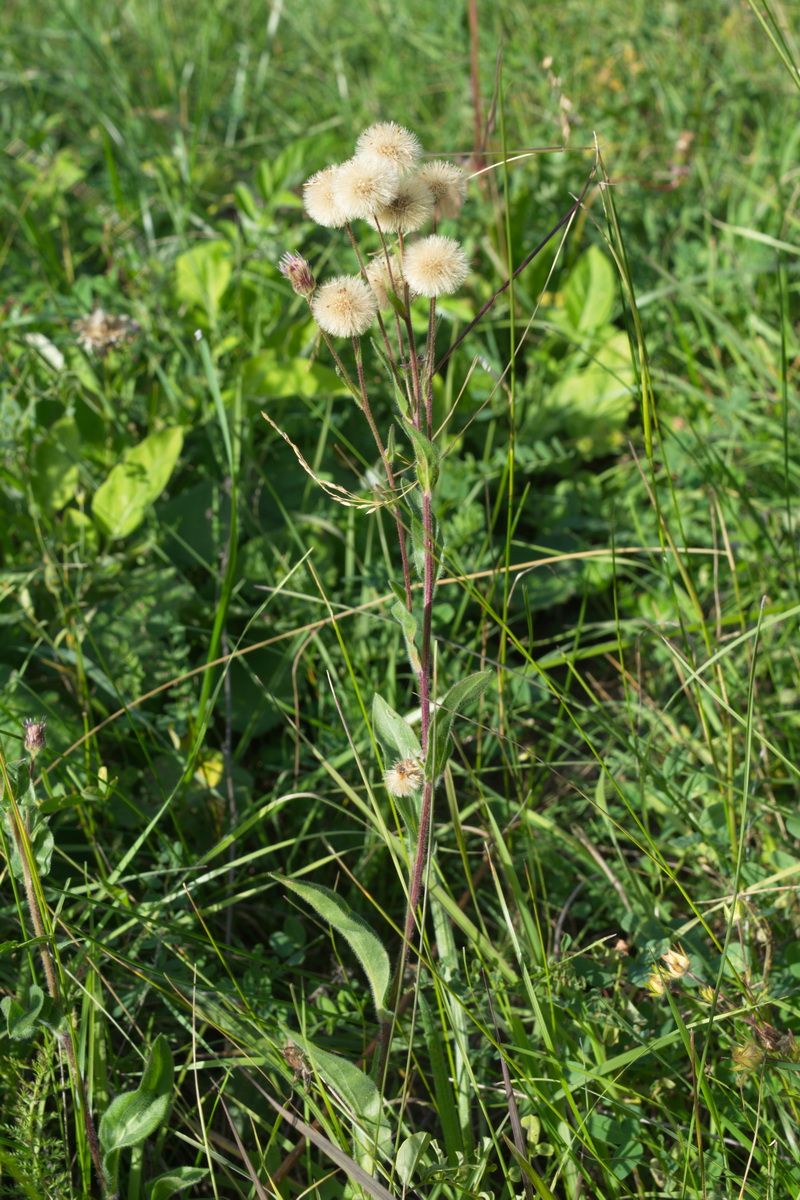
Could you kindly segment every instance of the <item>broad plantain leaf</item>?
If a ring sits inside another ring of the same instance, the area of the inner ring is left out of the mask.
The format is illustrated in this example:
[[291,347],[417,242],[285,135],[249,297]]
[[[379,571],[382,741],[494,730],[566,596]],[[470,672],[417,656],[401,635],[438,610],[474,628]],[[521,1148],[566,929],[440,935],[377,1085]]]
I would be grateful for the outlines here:
[[140,525],[147,509],[163,492],[172,474],[183,445],[183,429],[172,426],[149,436],[125,454],[123,460],[114,467],[105,481],[97,490],[92,505],[92,515],[96,524],[111,538],[125,538]]

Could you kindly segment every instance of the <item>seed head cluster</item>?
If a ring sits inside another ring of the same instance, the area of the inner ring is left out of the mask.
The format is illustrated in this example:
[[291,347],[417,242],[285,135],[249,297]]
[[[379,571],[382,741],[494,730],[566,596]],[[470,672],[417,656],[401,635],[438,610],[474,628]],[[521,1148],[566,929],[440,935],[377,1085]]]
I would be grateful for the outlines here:
[[[368,330],[378,311],[390,308],[388,288],[404,303],[418,295],[431,299],[458,290],[468,275],[468,259],[459,242],[435,233],[438,220],[457,218],[466,193],[466,177],[458,165],[440,160],[422,161],[422,148],[417,136],[394,121],[371,124],[357,139],[354,156],[345,162],[324,167],[309,178],[302,189],[305,212],[316,223],[327,228],[349,227],[352,238],[354,222],[363,220],[380,235],[380,247],[375,256],[363,264],[361,276],[339,276],[318,286],[310,266],[301,256],[287,252],[279,267],[295,292],[309,302],[314,319],[325,334],[336,337],[360,337]],[[432,221],[434,233],[409,242],[405,239]]]

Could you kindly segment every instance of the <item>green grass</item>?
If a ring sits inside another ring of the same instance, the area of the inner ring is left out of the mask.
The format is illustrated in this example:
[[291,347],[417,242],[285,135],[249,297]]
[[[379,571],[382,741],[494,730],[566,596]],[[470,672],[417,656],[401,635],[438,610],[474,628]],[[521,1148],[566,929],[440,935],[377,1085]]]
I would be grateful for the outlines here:
[[[456,722],[454,755],[437,791],[422,950],[408,954],[385,1081],[378,1088],[375,972],[400,958],[412,849],[404,812],[391,804],[369,715],[376,690],[405,717],[420,706],[388,585],[401,577],[392,515],[337,505],[260,415],[266,410],[321,478],[366,498],[377,459],[370,433],[277,265],[285,250],[302,251],[322,278],[356,266],[345,239],[303,216],[299,187],[377,118],[408,124],[431,152],[471,154],[474,136],[468,8],[420,4],[217,6],[65,2],[7,6],[0,20],[0,554],[0,694],[5,858],[13,859],[12,794],[24,805],[29,777],[21,720],[48,717],[28,817],[45,924],[36,940],[19,865],[2,876],[1,990],[30,1013],[45,982],[39,946],[49,946],[95,1120],[140,1083],[149,1053],[166,1043],[175,1063],[146,1142],[121,1150],[119,1197],[140,1200],[156,1175],[203,1167],[185,1194],[217,1198],[390,1196],[780,1200],[798,1193],[798,872],[798,362],[797,54],[790,7],[727,4],[565,3],[537,14],[514,0],[480,8],[479,81],[484,117],[501,74],[488,160],[510,162],[473,183],[457,229],[473,264],[466,286],[440,309],[439,355],[581,194],[600,148],[602,161],[569,232],[557,235],[453,352],[437,383],[434,413],[443,459],[437,509],[448,543],[434,613],[437,695],[474,670],[492,671],[490,687]],[[4,1039],[0,1061],[0,1196],[72,1198],[101,1195],[57,1025],[31,1021],[28,1036]],[[81,349],[71,324],[99,306],[139,325],[103,359]],[[329,887],[373,931],[359,957],[334,910],[315,908],[302,884]],[[378,428],[397,420],[376,355],[364,353]],[[663,992],[652,978],[664,952],[681,944],[691,972]],[[100,517],[116,485],[128,488],[131,524],[113,531]],[[120,481],[122,455],[144,442],[143,461]]]

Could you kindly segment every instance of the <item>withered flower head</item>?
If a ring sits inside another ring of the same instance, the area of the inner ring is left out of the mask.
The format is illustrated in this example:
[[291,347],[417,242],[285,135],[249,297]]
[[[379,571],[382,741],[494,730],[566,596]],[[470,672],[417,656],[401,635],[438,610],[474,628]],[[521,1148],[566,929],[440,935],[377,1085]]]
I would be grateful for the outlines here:
[[398,173],[402,174],[413,169],[419,160],[421,149],[418,137],[394,121],[372,124],[359,137],[356,144],[356,156],[376,159],[392,166]]
[[358,276],[338,276],[322,285],[315,294],[311,304],[313,315],[319,327],[332,336],[357,337],[365,333],[374,320],[377,310],[377,303],[373,290]]
[[412,756],[398,761],[384,773],[384,782],[390,794],[399,797],[405,797],[419,790],[425,780],[421,764]]
[[655,996],[662,996],[666,990],[666,979],[664,974],[660,968],[656,968],[648,977],[646,981],[646,986],[649,992]]
[[140,325],[125,314],[113,315],[99,308],[88,315],[73,321],[71,327],[77,335],[76,341],[85,351],[94,353],[101,357],[105,357],[109,350],[134,340],[140,331]]
[[430,235],[415,242],[406,249],[404,260],[405,275],[410,287],[420,295],[431,298],[455,292],[465,280],[468,272],[468,260],[465,252],[459,243],[453,239],[439,235]]
[[454,164],[440,160],[432,160],[422,165],[417,172],[417,178],[427,186],[434,198],[436,209],[435,215],[445,217],[457,217],[466,194],[467,179],[461,168]]

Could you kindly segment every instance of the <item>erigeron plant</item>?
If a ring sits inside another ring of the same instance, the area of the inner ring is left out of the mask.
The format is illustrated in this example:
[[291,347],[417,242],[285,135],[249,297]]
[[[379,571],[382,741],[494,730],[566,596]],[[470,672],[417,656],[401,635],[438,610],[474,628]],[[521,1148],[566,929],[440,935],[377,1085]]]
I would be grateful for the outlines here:
[[[444,543],[434,510],[440,458],[433,436],[433,382],[436,365],[436,307],[438,297],[456,292],[466,281],[469,264],[461,243],[436,231],[439,219],[456,217],[466,193],[466,178],[458,166],[442,161],[421,162],[421,146],[415,135],[393,122],[373,124],[359,136],[352,159],[317,171],[303,187],[306,213],[323,227],[346,229],[361,269],[358,275],[339,275],[318,284],[307,261],[293,252],[285,255],[279,267],[297,294],[305,298],[341,376],[366,419],[375,442],[383,476],[378,502],[390,509],[396,525],[402,580],[392,585],[396,598],[392,611],[402,630],[411,668],[416,677],[420,702],[420,734],[377,693],[373,704],[373,727],[389,764],[383,781],[415,836],[403,953],[386,1003],[396,999],[405,953],[413,938],[423,890],[434,792],[452,750],[451,731],[454,715],[483,693],[491,673],[470,674],[437,700],[433,694],[433,620],[436,585],[442,570]],[[397,401],[399,427],[412,452],[414,479],[400,486],[393,467],[392,438],[381,434],[374,419],[364,374],[362,339],[375,326],[391,378],[387,382]],[[412,306],[427,304],[428,335],[424,348],[419,347],[412,319]],[[335,338],[350,339],[356,371],[347,370]],[[363,251],[355,223],[366,222],[370,250]],[[336,496],[346,504],[356,498]],[[419,233],[428,224],[432,232]]]

